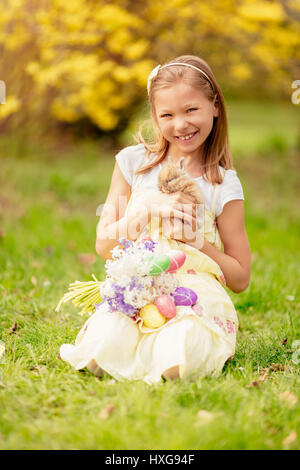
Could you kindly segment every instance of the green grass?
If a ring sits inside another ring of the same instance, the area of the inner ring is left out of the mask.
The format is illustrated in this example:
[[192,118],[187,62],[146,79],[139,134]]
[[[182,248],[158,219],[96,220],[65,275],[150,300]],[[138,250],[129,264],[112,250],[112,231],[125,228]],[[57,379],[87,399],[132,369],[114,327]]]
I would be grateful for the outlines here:
[[[0,339],[7,349],[0,365],[0,449],[299,449],[300,428],[299,423],[300,401],[295,399],[298,393],[300,364],[293,364],[293,341],[300,340],[299,301],[300,221],[298,206],[299,194],[298,178],[300,164],[298,151],[265,148],[254,153],[245,151],[235,162],[246,196],[246,225],[252,251],[252,275],[250,287],[240,295],[229,292],[238,312],[240,323],[235,357],[225,365],[220,378],[207,378],[193,382],[167,382],[149,386],[142,382],[116,382],[107,375],[100,380],[87,371],[77,372],[57,357],[60,345],[74,340],[84,320],[72,304],[66,304],[58,314],[53,310],[71,280],[91,280],[90,273],[102,276],[104,263],[98,256],[92,265],[82,265],[77,256],[82,253],[95,253],[96,206],[105,200],[113,164],[113,152],[101,152],[101,144],[83,143],[61,154],[32,147],[29,157],[20,159],[2,142],[0,184],[0,230]],[[99,417],[99,412],[109,404],[116,406],[113,412],[105,421]],[[211,413],[209,421],[196,416],[200,409]],[[269,372],[265,381],[259,381],[264,369]],[[9,330],[15,321],[18,325],[16,331]],[[266,109],[266,120],[272,113]],[[233,125],[233,134],[239,132]]]
[[296,147],[300,148],[300,108],[291,102],[245,101],[240,100],[234,101],[229,100],[226,104],[229,124],[229,134],[231,147],[234,157],[239,156],[248,155],[254,153],[264,154],[268,152],[284,153],[287,150]]

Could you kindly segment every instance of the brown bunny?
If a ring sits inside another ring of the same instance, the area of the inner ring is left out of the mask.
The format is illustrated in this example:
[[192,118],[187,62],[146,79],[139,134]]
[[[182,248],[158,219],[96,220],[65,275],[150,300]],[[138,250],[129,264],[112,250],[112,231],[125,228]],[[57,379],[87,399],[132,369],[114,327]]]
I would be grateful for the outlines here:
[[[161,192],[170,194],[179,191],[192,196],[195,200],[197,209],[204,206],[204,196],[199,186],[189,175],[185,169],[185,160],[182,156],[177,163],[169,156],[166,164],[162,168],[158,177],[158,187]],[[170,220],[163,219],[163,231],[169,227],[170,227]],[[181,227],[181,222],[175,218],[174,221],[174,229],[179,228],[179,223]]]

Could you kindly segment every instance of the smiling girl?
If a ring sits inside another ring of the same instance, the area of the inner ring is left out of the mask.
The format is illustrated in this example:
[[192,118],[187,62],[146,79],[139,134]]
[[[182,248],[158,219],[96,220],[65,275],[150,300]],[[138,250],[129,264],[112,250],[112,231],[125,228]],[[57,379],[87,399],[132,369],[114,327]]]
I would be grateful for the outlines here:
[[[193,289],[197,294],[199,301],[197,309],[182,306],[176,308],[176,316],[159,328],[149,332],[119,312],[109,312],[104,303],[100,305],[79,332],[75,345],[63,345],[60,350],[61,357],[78,369],[86,367],[99,376],[104,371],[119,379],[141,379],[148,383],[158,382],[163,377],[168,379],[201,377],[207,375],[219,375],[226,360],[234,355],[238,322],[234,306],[224,286],[237,293],[246,289],[250,280],[250,250],[244,222],[244,197],[241,184],[233,165],[228,140],[227,120],[224,99],[212,71],[206,62],[198,57],[189,55],[179,57],[155,68],[148,78],[148,94],[155,135],[153,142],[147,142],[139,131],[137,145],[128,146],[118,153],[106,202],[97,229],[96,251],[104,259],[110,258],[110,250],[118,244],[117,239],[125,233],[128,239],[137,240],[145,236],[166,243],[168,247],[184,250],[187,257],[182,268],[175,273],[181,286]],[[183,219],[182,225],[195,223],[195,199],[179,191],[172,194],[159,193],[157,185],[158,175],[170,155],[177,162],[181,157],[185,157],[185,167],[190,176],[201,188],[205,200],[204,209],[204,236],[187,239],[184,235],[184,230],[166,234],[162,232],[161,219],[171,215]]]

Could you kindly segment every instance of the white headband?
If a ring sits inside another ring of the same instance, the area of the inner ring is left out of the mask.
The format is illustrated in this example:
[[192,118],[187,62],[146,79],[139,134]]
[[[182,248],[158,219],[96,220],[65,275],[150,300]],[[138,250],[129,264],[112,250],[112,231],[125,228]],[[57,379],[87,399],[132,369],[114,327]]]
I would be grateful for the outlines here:
[[187,63],[179,62],[174,62],[161,66],[160,64],[153,69],[149,75],[147,82],[147,86],[148,96],[150,92],[151,83],[154,77],[156,77],[159,71],[160,70],[166,67],[175,65],[186,66],[190,67],[198,71],[204,75],[206,77],[214,91],[214,87],[209,77],[204,71],[197,67],[193,65]]

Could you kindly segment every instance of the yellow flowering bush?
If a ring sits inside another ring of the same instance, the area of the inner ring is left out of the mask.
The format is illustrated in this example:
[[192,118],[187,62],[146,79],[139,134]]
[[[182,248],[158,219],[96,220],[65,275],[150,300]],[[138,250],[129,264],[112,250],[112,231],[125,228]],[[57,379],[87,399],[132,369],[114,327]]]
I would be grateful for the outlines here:
[[72,122],[85,118],[104,131],[112,131],[126,126],[129,116],[135,113],[138,105],[145,100],[147,76],[155,65],[175,56],[189,53],[201,56],[210,64],[221,85],[226,85],[229,92],[239,88],[249,92],[251,87],[265,90],[265,94],[290,94],[291,80],[299,78],[300,50],[299,22],[300,8],[298,2],[247,0],[213,0],[209,3],[196,0],[171,0],[162,3],[158,0],[148,0],[134,3],[128,0],[114,0],[108,3],[104,0],[47,0],[2,0],[0,16],[0,48],[2,60],[0,64],[0,79],[6,82],[8,100],[0,106],[0,125],[17,126],[29,123],[30,119],[41,122],[50,120]]

